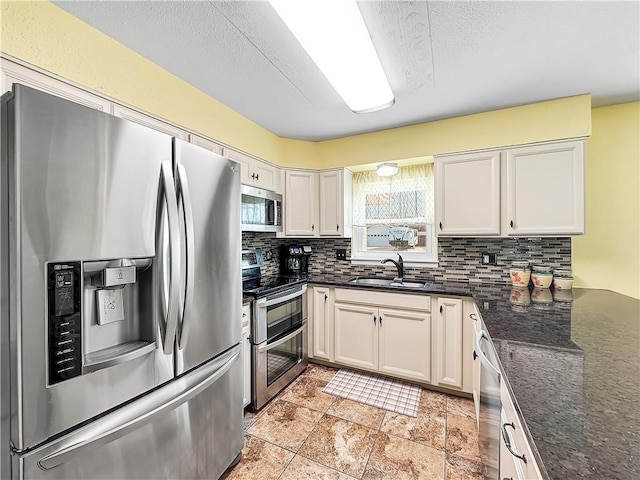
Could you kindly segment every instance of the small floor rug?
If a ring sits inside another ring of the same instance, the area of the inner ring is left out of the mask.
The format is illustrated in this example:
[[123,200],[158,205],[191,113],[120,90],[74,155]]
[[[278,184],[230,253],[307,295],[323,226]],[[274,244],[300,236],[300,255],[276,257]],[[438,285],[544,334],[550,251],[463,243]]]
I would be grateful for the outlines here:
[[341,368],[323,390],[323,392],[372,406],[409,416],[416,417],[419,405],[421,388],[410,384],[373,375],[361,373]]

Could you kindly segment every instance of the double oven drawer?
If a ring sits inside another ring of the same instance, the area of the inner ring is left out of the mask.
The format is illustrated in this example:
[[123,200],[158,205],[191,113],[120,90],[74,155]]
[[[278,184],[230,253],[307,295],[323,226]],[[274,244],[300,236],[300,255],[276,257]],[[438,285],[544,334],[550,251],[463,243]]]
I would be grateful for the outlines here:
[[252,329],[253,359],[253,407],[258,410],[299,375],[307,367],[307,316],[306,295],[307,287],[304,283],[273,295],[258,299],[254,303],[254,320]]

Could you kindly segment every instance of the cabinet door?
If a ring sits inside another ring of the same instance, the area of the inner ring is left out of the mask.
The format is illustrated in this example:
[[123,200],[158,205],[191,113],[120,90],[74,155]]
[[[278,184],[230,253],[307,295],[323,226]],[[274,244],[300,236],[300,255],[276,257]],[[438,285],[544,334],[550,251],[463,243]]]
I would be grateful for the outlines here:
[[242,352],[243,374],[243,407],[245,407],[251,402],[251,353],[252,347],[250,341],[250,329],[248,325],[243,327],[242,332]]
[[292,236],[315,236],[317,232],[316,207],[317,190],[316,186],[317,182],[317,173],[306,171],[289,170],[285,172],[285,235]]
[[113,110],[113,114],[118,117],[123,118],[148,127],[166,134],[187,141],[187,133],[184,131],[174,126],[157,119],[120,105],[115,104]]
[[430,382],[431,376],[431,319],[429,313],[415,312],[396,309],[381,309],[379,311],[379,371],[393,375],[425,382]]
[[435,165],[436,193],[436,220],[438,236],[500,235],[500,152],[494,151],[459,155],[437,158]]
[[14,83],[19,83],[85,106],[107,113],[111,113],[111,102],[105,99],[46,75],[14,63],[5,59],[1,59],[0,67],[2,86],[2,92],[10,91]]
[[[253,174],[252,169],[252,157],[242,153],[225,147],[223,150],[223,155],[228,158],[233,160],[239,163],[241,167],[241,184],[253,185],[253,178],[250,176]],[[254,176],[255,179],[255,173]]]
[[253,171],[255,174],[254,185],[257,187],[278,192],[281,190],[280,185],[280,169],[270,164],[256,159],[253,164]]
[[434,320],[433,339],[434,364],[433,383],[441,386],[458,389],[462,389],[463,353],[463,332],[462,299],[438,298]]
[[342,171],[336,170],[319,173],[319,212],[320,216],[319,227],[319,234],[322,236],[342,236],[344,229],[342,217],[343,207]]
[[336,363],[372,370],[377,370],[378,364],[378,309],[370,307],[340,303],[334,303],[334,325],[335,339],[334,346]]
[[330,350],[331,345],[329,287],[313,287],[313,304],[312,319],[313,323],[312,334],[312,346],[311,351],[313,357],[333,361]]
[[189,134],[189,142],[213,152],[217,154],[222,155],[222,146],[211,140],[194,134]]
[[580,234],[584,233],[584,140],[544,145],[538,145],[511,149],[506,151],[506,206],[505,231],[511,236],[528,235],[551,235]]

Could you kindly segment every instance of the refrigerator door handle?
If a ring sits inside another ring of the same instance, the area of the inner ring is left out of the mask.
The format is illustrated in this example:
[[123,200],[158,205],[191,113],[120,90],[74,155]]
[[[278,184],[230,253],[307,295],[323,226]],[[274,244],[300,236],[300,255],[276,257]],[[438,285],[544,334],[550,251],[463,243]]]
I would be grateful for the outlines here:
[[184,303],[182,307],[181,318],[181,327],[178,333],[178,347],[180,350],[184,349],[187,343],[193,303],[193,292],[195,280],[195,242],[194,238],[195,234],[191,198],[186,171],[183,165],[178,163],[177,167],[178,197],[182,205],[184,216],[186,250],[185,254],[186,258],[186,280],[184,289]]
[[47,470],[70,461],[74,458],[96,448],[100,447],[140,428],[184,404],[217,381],[230,370],[233,365],[240,357],[239,346],[221,358],[179,379],[169,388],[161,389],[121,409],[94,422],[85,429],[72,434],[68,437],[60,439],[58,449],[51,453],[46,455],[38,461],[40,467]]
[[180,251],[178,215],[176,190],[174,184],[172,172],[172,166],[170,161],[163,161],[161,167],[161,172],[162,184],[167,211],[169,238],[170,270],[169,290],[167,312],[165,323],[163,346],[164,353],[168,355],[172,354],[175,337],[178,318],[179,296],[180,296],[178,279],[180,270]]

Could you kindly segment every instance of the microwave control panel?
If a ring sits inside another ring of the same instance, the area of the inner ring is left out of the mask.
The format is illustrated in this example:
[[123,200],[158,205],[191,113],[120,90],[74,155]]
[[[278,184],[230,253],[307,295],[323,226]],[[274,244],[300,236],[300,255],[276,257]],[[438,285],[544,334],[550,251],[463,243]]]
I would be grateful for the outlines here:
[[81,267],[80,262],[64,262],[64,263],[47,264],[47,277],[48,299],[47,305],[48,329],[47,341],[48,359],[48,385],[53,385],[62,381],[81,375],[82,371],[81,305]]

